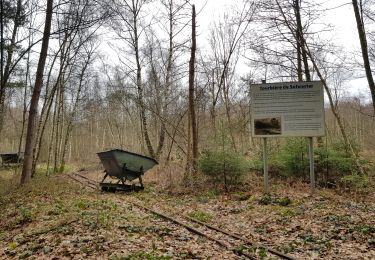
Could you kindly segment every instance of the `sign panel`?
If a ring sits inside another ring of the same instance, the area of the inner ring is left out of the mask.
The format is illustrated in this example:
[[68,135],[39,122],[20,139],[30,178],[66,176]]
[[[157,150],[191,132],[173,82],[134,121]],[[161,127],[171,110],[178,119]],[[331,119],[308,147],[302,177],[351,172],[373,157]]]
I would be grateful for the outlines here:
[[312,82],[288,82],[260,84],[254,84],[250,86],[250,93],[252,101],[252,107],[251,111],[252,117],[252,137],[275,137],[298,136],[325,136],[324,98],[323,87],[321,81],[314,81]]

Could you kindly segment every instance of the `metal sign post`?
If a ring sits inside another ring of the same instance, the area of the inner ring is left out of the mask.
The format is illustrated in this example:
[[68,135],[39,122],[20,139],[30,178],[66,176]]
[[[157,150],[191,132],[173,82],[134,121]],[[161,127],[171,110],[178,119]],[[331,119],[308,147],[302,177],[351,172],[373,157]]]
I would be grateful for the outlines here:
[[269,194],[269,184],[268,167],[268,161],[267,144],[267,138],[265,137],[261,139],[263,139],[263,164],[264,182],[264,190],[265,194]]
[[[265,137],[263,137],[263,164],[264,182],[264,192],[265,194],[269,194],[269,184],[268,167],[268,157],[267,142],[267,138]],[[262,84],[266,84],[266,79],[264,79],[263,81],[262,79]]]
[[308,137],[309,141],[309,153],[310,171],[310,185],[311,193],[313,193],[315,188],[315,180],[314,163],[314,152],[313,141],[313,137]]

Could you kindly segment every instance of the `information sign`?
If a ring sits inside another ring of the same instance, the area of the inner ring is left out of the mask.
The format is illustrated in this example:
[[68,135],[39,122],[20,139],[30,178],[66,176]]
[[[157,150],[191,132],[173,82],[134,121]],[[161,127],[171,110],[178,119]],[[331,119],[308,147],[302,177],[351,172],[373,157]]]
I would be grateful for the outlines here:
[[304,136],[309,137],[325,135],[324,99],[323,84],[319,81],[311,82],[288,82],[260,84],[254,84],[250,86],[250,90],[252,102],[252,107],[251,111],[252,117],[252,135],[255,137],[275,137],[298,136]]

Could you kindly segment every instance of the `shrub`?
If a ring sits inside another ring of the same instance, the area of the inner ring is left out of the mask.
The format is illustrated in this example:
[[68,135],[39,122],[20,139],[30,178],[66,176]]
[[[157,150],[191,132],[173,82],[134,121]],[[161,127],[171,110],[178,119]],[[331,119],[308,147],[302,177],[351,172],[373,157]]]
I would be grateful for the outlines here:
[[204,174],[208,176],[216,183],[222,183],[227,190],[228,185],[234,185],[240,183],[245,172],[247,168],[246,165],[246,161],[244,157],[235,152],[229,151],[205,151],[201,156],[198,163],[200,171]]
[[18,224],[22,224],[33,221],[32,220],[33,214],[30,208],[22,206],[19,209],[19,213]]
[[230,185],[235,185],[241,183],[243,175],[248,168],[247,162],[243,156],[233,150],[233,146],[228,129],[222,124],[215,138],[212,139],[213,143],[211,146],[211,149],[206,149],[201,155],[198,161],[198,165],[200,172],[207,176],[217,184],[222,184],[226,191]]
[[281,147],[280,151],[276,153],[273,157],[270,162],[270,166],[284,176],[290,176],[303,177],[306,169],[307,169],[309,164],[308,157],[308,150],[307,142],[305,138],[286,138],[286,144]]
[[[355,163],[355,159],[351,154],[346,151],[344,143],[341,140],[327,145],[316,147],[314,149],[314,157],[316,174],[324,182],[331,182],[344,181],[346,184],[353,183],[355,184],[350,186],[362,187],[366,184],[366,179],[357,179],[354,177],[342,178],[346,176],[357,175],[357,169]],[[290,176],[300,178],[308,178],[309,167],[308,150],[308,146],[307,139],[302,137],[286,138],[285,141],[278,150],[269,148],[269,169],[271,173],[275,173],[284,176]],[[255,165],[258,170],[262,170],[262,164],[261,153],[258,158],[251,163]],[[360,162],[364,167],[368,166],[368,162],[362,160]],[[358,147],[354,144],[355,151],[358,152]]]
[[354,189],[365,191],[370,185],[369,178],[366,176],[358,175],[354,175],[348,175],[341,178],[341,182],[344,186],[351,187],[356,188]]
[[316,161],[316,165],[318,169],[323,169],[329,173],[334,176],[343,176],[348,175],[356,171],[354,162],[354,158],[348,153],[346,151],[342,143],[335,143],[328,147],[318,147],[315,149],[315,153],[318,157]]

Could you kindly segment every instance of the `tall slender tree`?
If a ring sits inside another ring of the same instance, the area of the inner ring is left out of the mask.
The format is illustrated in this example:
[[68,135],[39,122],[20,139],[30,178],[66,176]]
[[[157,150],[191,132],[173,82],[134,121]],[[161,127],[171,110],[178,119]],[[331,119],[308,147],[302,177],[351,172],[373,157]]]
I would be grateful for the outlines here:
[[[333,114],[339,126],[340,131],[344,141],[345,146],[347,151],[355,160],[355,164],[358,171],[363,174],[364,171],[359,161],[358,155],[355,152],[352,144],[349,138],[346,130],[344,126],[343,120],[334,104],[332,95],[331,90],[328,86],[326,79],[322,73],[322,69],[318,65],[317,58],[311,50],[310,45],[307,41],[303,33],[299,33],[297,38],[296,36],[299,30],[300,29],[294,30],[292,25],[292,21],[288,19],[286,13],[280,4],[278,0],[275,1],[277,5],[281,16],[286,26],[295,39],[300,43],[301,50],[304,49],[305,54],[310,60],[317,74],[319,79],[323,84],[326,93],[328,97],[330,106]],[[308,76],[310,76],[308,72]]]
[[361,49],[364,68],[365,71],[368,84],[371,94],[372,101],[374,110],[373,113],[375,113],[375,84],[371,67],[369,56],[369,52],[366,33],[363,14],[363,8],[362,10],[363,5],[362,0],[356,1],[358,0],[352,0],[352,3],[356,21],[358,34],[360,42]]
[[[187,131],[191,131],[191,143],[192,149],[190,166],[192,167],[190,169],[194,174],[197,170],[198,148],[198,136],[196,116],[195,105],[195,88],[194,84],[195,78],[195,63],[196,57],[195,59],[196,51],[196,18],[195,5],[192,5],[192,22],[191,27],[192,31],[191,35],[192,39],[191,46],[191,54],[189,64],[189,120],[190,118],[189,126],[192,128]],[[189,148],[190,150],[190,144],[188,144]]]
[[53,0],[48,0],[47,4],[45,20],[45,25],[43,35],[42,45],[37,68],[34,88],[30,105],[28,124],[26,138],[25,156],[24,161],[21,178],[21,184],[27,183],[31,179],[33,156],[33,151],[35,139],[35,133],[36,127],[35,123],[37,118],[38,108],[38,103],[43,83],[43,79],[44,69],[46,61],[50,36],[52,18],[53,8]]
[[[108,5],[111,11],[116,14],[117,18],[112,24],[119,38],[125,42],[131,50],[131,55],[133,59],[129,62],[134,65],[130,65],[131,69],[135,74],[134,82],[137,90],[137,104],[138,102],[142,134],[147,148],[148,153],[151,157],[155,157],[155,151],[152,145],[148,128],[148,124],[144,96],[144,90],[142,78],[142,68],[141,45],[141,36],[144,30],[140,25],[143,13],[142,12],[146,5],[150,1],[144,0],[111,0],[111,3]],[[125,65],[129,68],[129,64]]]
[[236,150],[236,144],[233,131],[233,126],[231,116],[231,112],[230,99],[229,95],[233,85],[233,77],[235,73],[236,66],[241,54],[241,46],[244,38],[248,32],[249,27],[253,19],[256,8],[256,4],[252,1],[245,1],[242,5],[237,8],[231,10],[231,12],[225,12],[219,22],[213,24],[210,31],[210,37],[209,39],[211,56],[209,60],[212,60],[212,68],[208,70],[210,74],[212,73],[212,77],[213,84],[211,84],[212,100],[212,104],[210,109],[212,125],[214,130],[216,129],[216,124],[215,120],[216,114],[216,107],[219,102],[219,98],[222,97],[224,103],[226,115],[229,127],[229,131],[232,143],[232,147]]
[[[26,20],[25,13],[25,9],[22,0],[17,0],[15,8],[10,1],[1,0],[1,6],[0,33],[1,37],[0,50],[1,69],[0,92],[0,134],[4,124],[5,108],[6,90],[7,90],[10,77],[14,69],[16,64],[21,60],[19,56],[15,62],[13,59],[14,54],[20,42],[17,42],[17,37],[20,27],[24,24]],[[11,23],[7,20],[12,20],[13,24],[12,28],[10,30],[10,35],[4,38],[4,26],[8,27]],[[21,57],[27,53],[28,52],[23,52]]]

